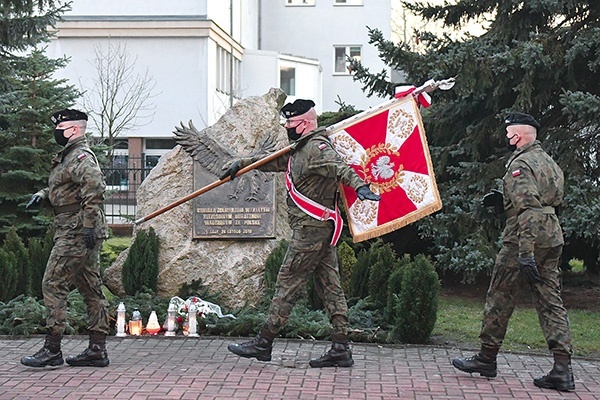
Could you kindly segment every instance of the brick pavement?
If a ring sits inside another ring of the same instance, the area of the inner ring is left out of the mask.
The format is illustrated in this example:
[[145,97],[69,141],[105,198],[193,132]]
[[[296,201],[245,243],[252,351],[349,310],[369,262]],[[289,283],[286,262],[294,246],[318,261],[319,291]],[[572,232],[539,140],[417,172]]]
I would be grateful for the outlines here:
[[[373,344],[354,344],[355,367],[314,369],[308,366],[308,359],[321,355],[329,346],[328,342],[277,339],[272,362],[265,363],[237,357],[226,350],[227,344],[237,340],[229,338],[142,337],[108,338],[110,366],[105,368],[78,368],[66,366],[38,369],[22,366],[19,361],[22,356],[34,354],[43,345],[43,337],[37,336],[26,339],[0,338],[0,399],[226,399],[496,399],[600,399],[600,360],[573,359],[573,366],[576,382],[576,392],[564,393],[536,388],[531,379],[548,371],[553,363],[550,356],[500,353],[498,360],[499,376],[491,380],[455,370],[449,363],[452,356],[471,355],[474,351],[424,346],[380,346]],[[78,354],[87,344],[87,337],[69,336],[63,340],[64,356]]]

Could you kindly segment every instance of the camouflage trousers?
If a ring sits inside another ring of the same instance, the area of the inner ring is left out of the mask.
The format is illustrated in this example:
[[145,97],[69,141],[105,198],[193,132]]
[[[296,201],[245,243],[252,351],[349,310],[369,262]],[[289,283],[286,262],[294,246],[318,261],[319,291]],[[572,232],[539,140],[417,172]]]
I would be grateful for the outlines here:
[[311,227],[303,227],[294,229],[285,258],[279,271],[275,288],[275,293],[270,307],[266,325],[267,329],[275,334],[286,324],[294,306],[304,292],[309,279],[313,276],[315,291],[324,304],[325,311],[332,325],[332,334],[347,334],[348,319],[347,314],[348,309],[346,299],[340,284],[340,275],[336,247],[330,245],[333,228]]
[[[47,315],[46,322],[49,333],[60,335],[64,333],[66,324],[68,308],[67,297],[73,284],[82,296],[87,309],[88,319],[87,330],[109,334],[109,320],[107,312],[108,304],[102,292],[102,283],[99,271],[99,252],[102,240],[92,249],[79,250],[80,256],[66,255],[62,245],[55,242],[46,267],[42,284],[42,288]],[[72,243],[71,246],[77,246],[77,243]]]
[[[561,271],[559,267],[562,246],[550,248],[536,248],[534,255],[542,281],[530,285],[535,307],[538,315],[539,322],[550,351],[556,354],[568,355],[572,354],[572,340],[567,312],[563,305],[561,294]],[[508,322],[515,308],[517,293],[528,283],[517,265],[518,246],[505,244],[500,251],[496,259],[493,273],[487,295],[481,331],[479,337],[482,347],[497,349],[501,347],[506,333]]]

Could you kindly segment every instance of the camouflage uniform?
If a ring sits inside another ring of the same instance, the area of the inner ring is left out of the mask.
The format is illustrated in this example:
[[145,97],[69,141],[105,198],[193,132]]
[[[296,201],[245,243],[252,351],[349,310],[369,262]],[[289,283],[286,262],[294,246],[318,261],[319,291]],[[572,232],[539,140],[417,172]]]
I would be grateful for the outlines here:
[[[308,215],[297,206],[288,195],[287,201],[290,226],[293,232],[285,258],[278,274],[274,297],[271,304],[267,321],[268,330],[275,334],[285,325],[294,306],[310,278],[314,276],[315,290],[322,300],[327,314],[333,326],[332,334],[346,334],[348,321],[347,316],[347,303],[341,287],[338,261],[336,247],[330,244],[333,232],[333,221],[320,221]],[[329,139],[324,132],[325,128],[318,128],[300,140],[293,154],[286,154],[258,168],[268,172],[286,171],[289,157],[293,157],[290,168],[293,184],[300,193],[326,207],[333,209],[337,201],[338,181],[355,189],[366,184],[349,165],[345,163],[333,148]],[[242,166],[249,165],[254,159],[242,159]]]
[[516,295],[525,280],[516,259],[534,256],[541,280],[530,285],[533,293],[540,324],[549,348],[555,354],[572,355],[572,343],[567,312],[563,305],[561,294],[561,272],[559,268],[559,261],[564,243],[561,228],[555,210],[562,203],[564,181],[562,169],[541,148],[540,142],[536,140],[514,151],[507,164],[507,169],[503,178],[504,190],[504,207],[507,217],[506,227],[503,232],[503,245],[497,257],[485,305],[480,340],[483,348],[499,349],[504,339],[509,319],[515,307]]
[[[101,289],[102,284],[99,269],[99,252],[102,240],[108,237],[108,228],[106,222],[103,203],[104,199],[105,183],[95,155],[90,149],[85,138],[81,137],[72,141],[59,153],[54,157],[49,179],[49,187],[35,194],[49,201],[55,212],[54,225],[55,231],[53,248],[47,264],[42,284],[45,305],[47,309],[47,328],[52,335],[62,335],[65,330],[67,314],[67,296],[73,283],[84,299],[88,313],[88,330],[105,334],[109,334],[108,306]],[[82,228],[95,228],[98,241],[94,249],[88,249],[83,241]]]

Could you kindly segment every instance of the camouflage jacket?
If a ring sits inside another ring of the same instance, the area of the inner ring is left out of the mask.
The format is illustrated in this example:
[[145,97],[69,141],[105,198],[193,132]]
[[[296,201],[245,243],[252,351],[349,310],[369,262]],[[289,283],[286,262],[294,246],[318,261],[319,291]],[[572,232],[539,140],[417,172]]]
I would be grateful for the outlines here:
[[55,211],[55,217],[54,222],[57,235],[66,234],[79,234],[82,227],[95,228],[98,238],[108,238],[108,230],[104,208],[104,195],[106,186],[102,172],[98,164],[96,157],[87,144],[85,137],[80,137],[67,144],[53,159],[49,179],[49,187],[36,193],[48,201]]
[[[274,172],[287,171],[289,157],[292,157],[291,168],[291,178],[297,190],[305,196],[329,208],[334,208],[338,197],[338,181],[355,189],[366,184],[355,171],[345,162],[333,148],[329,138],[324,132],[326,128],[320,127],[300,138],[294,150],[266,164],[262,165],[259,169],[266,172]],[[300,209],[288,195],[287,200],[290,227],[294,228],[298,226],[329,226],[332,222],[326,221],[319,221],[309,216]],[[258,156],[251,158],[242,159],[242,166],[248,165],[256,160]]]
[[562,203],[564,190],[564,179],[562,170],[541,147],[540,142],[536,140],[514,151],[507,163],[506,171],[503,178],[504,192],[504,207],[507,217],[506,226],[503,233],[503,243],[519,244],[519,257],[533,256],[534,247],[545,248],[558,246],[564,244],[561,227],[554,209]]

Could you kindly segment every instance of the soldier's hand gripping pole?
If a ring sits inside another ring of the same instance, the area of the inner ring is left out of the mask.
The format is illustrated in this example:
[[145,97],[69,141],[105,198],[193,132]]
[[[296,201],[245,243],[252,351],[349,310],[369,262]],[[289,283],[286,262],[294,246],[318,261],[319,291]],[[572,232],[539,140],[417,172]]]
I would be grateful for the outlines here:
[[[222,179],[214,182],[199,189],[158,210],[151,213],[146,216],[135,221],[136,225],[147,221],[172,209],[192,199],[217,187],[231,180],[231,176],[227,176]],[[273,160],[291,151],[295,147],[295,143],[294,143],[279,150],[239,170],[239,172],[234,176],[239,176]]]

